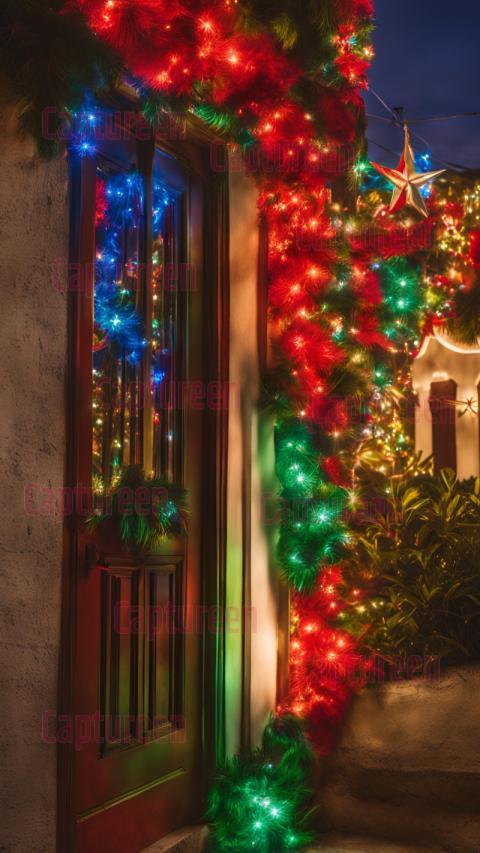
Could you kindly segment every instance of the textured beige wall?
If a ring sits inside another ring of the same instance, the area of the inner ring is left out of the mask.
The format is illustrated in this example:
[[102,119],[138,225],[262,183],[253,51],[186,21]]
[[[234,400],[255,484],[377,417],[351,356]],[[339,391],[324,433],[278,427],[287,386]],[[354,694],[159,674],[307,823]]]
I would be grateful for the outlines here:
[[52,287],[51,265],[54,260],[68,256],[67,166],[64,158],[48,164],[39,161],[31,143],[19,140],[8,127],[8,115],[2,113],[2,140],[0,144],[0,275],[1,299],[0,370],[0,564],[1,579],[0,748],[3,769],[0,778],[0,849],[6,853],[42,853],[55,850],[56,748],[41,742],[41,721],[44,710],[56,708],[59,636],[62,527],[58,517],[28,515],[24,508],[24,487],[30,483],[57,488],[62,486],[64,471],[65,431],[66,296]]
[[413,844],[431,843],[454,853],[478,853],[480,846],[480,666],[466,666],[445,671],[437,682],[419,681],[401,682],[367,688],[356,698],[331,766],[328,784],[321,797],[327,824],[341,831],[407,841]]
[[[228,520],[227,605],[238,608],[242,607],[243,524],[246,520],[251,532],[252,615],[251,653],[251,732],[253,743],[258,743],[269,713],[275,708],[277,664],[277,581],[271,570],[266,530],[263,525],[265,493],[264,472],[273,470],[273,431],[262,429],[258,412],[259,378],[257,336],[258,224],[256,183],[234,168],[230,176],[230,215],[231,221],[230,244],[230,320],[231,326],[230,361],[231,402],[229,432],[228,487]],[[227,664],[226,700],[227,748],[229,753],[239,752],[240,740],[242,686],[242,634],[227,630],[226,644]],[[244,519],[242,504],[242,491],[245,485],[244,477],[250,480],[252,499],[248,509],[248,519]]]

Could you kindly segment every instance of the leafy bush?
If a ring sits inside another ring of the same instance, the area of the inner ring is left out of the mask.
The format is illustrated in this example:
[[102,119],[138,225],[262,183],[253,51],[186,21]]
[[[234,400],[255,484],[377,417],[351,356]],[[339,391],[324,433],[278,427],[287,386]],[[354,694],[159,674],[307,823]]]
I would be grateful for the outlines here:
[[350,630],[357,634],[366,648],[388,659],[401,655],[441,656],[443,662],[453,663],[468,659],[480,659],[480,480],[459,482],[452,471],[444,470],[436,477],[421,473],[384,481],[383,499],[376,504],[366,528],[357,538],[349,569],[362,591],[347,618]]

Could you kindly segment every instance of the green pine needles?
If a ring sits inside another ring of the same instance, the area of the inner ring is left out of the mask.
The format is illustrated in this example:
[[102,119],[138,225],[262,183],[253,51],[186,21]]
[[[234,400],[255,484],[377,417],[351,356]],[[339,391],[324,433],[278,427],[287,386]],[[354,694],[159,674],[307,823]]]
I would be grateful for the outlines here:
[[207,103],[202,104],[200,103],[193,108],[193,113],[206,124],[210,126],[216,133],[226,136],[240,145],[244,150],[255,143],[255,139],[247,127],[231,112],[219,109]]
[[321,565],[336,563],[344,554],[349,541],[348,530],[341,520],[346,502],[345,491],[334,487],[323,487],[318,498],[303,502],[295,501],[282,503],[283,522],[281,526],[278,550],[278,558],[285,578],[291,587],[300,592],[311,593],[315,585]]
[[279,528],[278,558],[284,575],[290,586],[301,592],[312,592],[321,564],[332,564],[343,555],[348,539],[348,530],[342,520],[347,502],[347,494],[345,490],[329,482],[323,474],[313,436],[307,425],[297,419],[289,419],[277,427],[276,442],[276,472],[282,488]]
[[212,824],[212,849],[221,853],[249,853],[253,850],[262,853],[287,853],[299,850],[311,843],[314,837],[309,828],[313,811],[310,807],[312,798],[311,771],[313,764],[313,754],[298,720],[290,716],[273,719],[265,729],[261,748],[246,755],[229,760],[219,774],[209,793],[208,817]]
[[98,497],[99,507],[87,518],[87,525],[91,530],[105,529],[115,533],[125,543],[135,548],[154,549],[165,537],[181,535],[186,526],[186,494],[183,489],[162,478],[152,478],[146,477],[140,466],[129,466],[123,470],[120,478],[111,489],[104,490]]
[[325,479],[322,480],[318,457],[318,452],[315,448],[312,433],[306,424],[299,420],[291,419],[278,426],[276,437],[276,470],[277,476],[282,486],[284,496],[290,498],[300,497],[304,498],[312,497]]
[[422,283],[420,265],[405,257],[394,257],[383,262],[380,269],[381,284],[384,296],[382,308],[385,334],[391,341],[402,348],[405,343],[410,343],[419,337],[422,320],[425,314],[427,290]]

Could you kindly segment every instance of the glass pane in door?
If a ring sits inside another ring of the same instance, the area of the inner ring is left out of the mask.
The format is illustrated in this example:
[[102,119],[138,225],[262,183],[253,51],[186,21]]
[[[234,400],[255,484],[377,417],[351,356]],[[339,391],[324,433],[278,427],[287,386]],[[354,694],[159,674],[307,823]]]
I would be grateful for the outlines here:
[[94,311],[93,370],[93,469],[97,487],[112,485],[122,466],[140,463],[140,421],[142,404],[139,377],[139,368],[146,344],[143,323],[137,307],[139,303],[139,263],[140,225],[143,212],[142,180],[137,173],[110,173],[100,167],[97,172],[96,195],[96,245]]
[[183,414],[185,406],[185,334],[186,312],[184,277],[185,273],[185,232],[184,197],[182,191],[171,189],[162,174],[162,160],[158,156],[155,161],[155,174],[153,190],[152,245],[152,348],[151,369],[152,419],[152,470],[154,474],[179,483],[182,479]]

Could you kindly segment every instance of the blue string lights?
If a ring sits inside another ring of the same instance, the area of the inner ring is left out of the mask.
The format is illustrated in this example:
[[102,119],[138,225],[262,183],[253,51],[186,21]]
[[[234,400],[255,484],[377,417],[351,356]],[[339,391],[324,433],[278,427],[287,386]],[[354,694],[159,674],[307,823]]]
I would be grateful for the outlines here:
[[115,342],[121,351],[127,353],[129,360],[135,362],[147,344],[141,319],[138,314],[135,303],[138,281],[138,228],[143,209],[143,188],[141,176],[136,173],[119,173],[104,179],[99,176],[97,184],[97,246],[95,276],[95,322],[111,341]]

